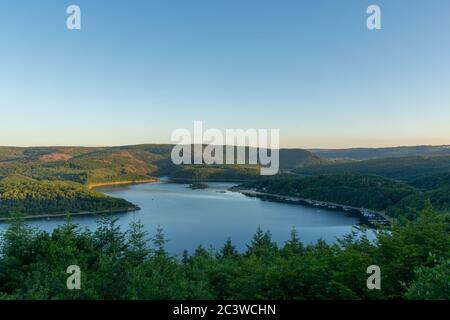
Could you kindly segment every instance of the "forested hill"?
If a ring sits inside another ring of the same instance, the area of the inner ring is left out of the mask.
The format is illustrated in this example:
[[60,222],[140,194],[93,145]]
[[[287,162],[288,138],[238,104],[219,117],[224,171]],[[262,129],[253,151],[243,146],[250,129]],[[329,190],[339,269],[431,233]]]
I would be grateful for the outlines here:
[[389,209],[395,206],[404,199],[418,193],[416,189],[403,183],[396,182],[392,180],[376,176],[372,176],[355,174],[335,174],[301,178],[274,178],[245,183],[240,188],[251,189],[270,194],[276,194],[335,203],[357,207],[366,208],[380,211]]
[[26,216],[46,215],[89,212],[102,213],[121,212],[133,210],[137,210],[137,207],[125,200],[110,197],[94,191],[89,190],[84,186],[74,182],[64,181],[35,180],[31,178],[18,175],[12,175],[8,177],[0,180],[0,218],[10,218],[14,214],[22,214]]
[[[61,147],[20,148],[0,147],[0,176],[5,176],[9,174],[18,173],[38,179],[59,180],[68,180],[84,184],[92,183],[148,179],[149,176],[171,176],[181,178],[195,178],[199,176],[204,179],[247,179],[259,177],[259,171],[257,166],[231,165],[221,165],[204,167],[202,171],[197,169],[201,166],[174,166],[170,158],[173,145],[137,145],[135,146],[128,146],[104,148]],[[328,163],[328,161],[321,158],[308,151],[297,149],[280,149],[280,168],[285,169],[292,169]]]
[[450,156],[419,156],[415,157],[400,157],[359,161],[344,163],[327,164],[319,166],[313,166],[295,169],[294,172],[301,176],[342,175],[352,176],[353,175],[376,176],[385,178],[404,185],[405,184],[414,189],[415,191],[397,202],[394,206],[390,206],[388,211],[392,216],[405,215],[415,216],[415,212],[423,207],[424,203],[429,200],[435,208],[441,211],[450,211]]
[[442,183],[432,184],[427,178],[417,182],[417,187],[405,183],[374,175],[346,173],[339,173],[304,177],[296,177],[288,176],[268,178],[241,184],[237,189],[250,189],[265,193],[296,197],[328,202],[380,211],[384,211],[393,218],[404,217],[411,219],[415,219],[419,211],[423,209],[428,202],[439,211],[450,211],[450,185],[443,179]]
[[418,156],[416,157],[404,157],[377,159],[344,163],[327,164],[318,166],[312,166],[305,168],[299,168],[295,169],[295,173],[306,175],[331,174],[338,173],[348,173],[371,174],[408,182],[412,182],[418,179],[450,173],[450,156]]

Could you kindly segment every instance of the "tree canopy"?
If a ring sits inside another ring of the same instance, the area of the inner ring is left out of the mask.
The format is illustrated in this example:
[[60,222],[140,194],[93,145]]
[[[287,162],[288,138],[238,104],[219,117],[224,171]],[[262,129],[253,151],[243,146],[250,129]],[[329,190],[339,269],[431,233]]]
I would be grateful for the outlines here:
[[[258,229],[245,251],[239,253],[229,238],[222,247],[215,250],[199,247],[192,253],[184,252],[179,255],[168,254],[164,247],[167,241],[160,227],[153,238],[144,232],[139,222],[133,223],[127,231],[121,231],[113,218],[100,218],[96,231],[81,229],[70,221],[49,233],[31,228],[19,219],[13,221],[2,236],[0,252],[0,297],[4,299],[399,299],[449,299],[450,219],[448,215],[436,214],[429,207],[420,213],[416,220],[396,223],[390,232],[379,231],[375,241],[370,241],[364,234],[356,231],[342,238],[336,244],[328,244],[322,241],[306,246],[301,243],[301,235],[292,229],[290,240],[281,246],[273,242],[270,232]],[[378,265],[381,269],[381,290],[368,290],[366,286],[367,275],[366,270],[369,265]],[[67,275],[66,268],[70,265],[78,265],[81,270],[81,290],[68,290],[66,286]]]

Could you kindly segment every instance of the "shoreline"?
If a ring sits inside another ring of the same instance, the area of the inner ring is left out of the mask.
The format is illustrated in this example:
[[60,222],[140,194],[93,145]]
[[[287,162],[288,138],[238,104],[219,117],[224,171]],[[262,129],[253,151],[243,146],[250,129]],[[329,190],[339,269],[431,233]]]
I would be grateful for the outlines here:
[[86,187],[90,190],[94,189],[94,188],[111,186],[124,185],[142,184],[145,183],[151,183],[160,181],[160,179],[158,178],[148,178],[150,179],[134,180],[117,181],[109,182],[88,183]]
[[247,189],[235,189],[230,191],[238,192],[246,196],[251,197],[258,198],[262,200],[292,204],[306,205],[311,207],[322,208],[330,210],[335,210],[358,216],[363,221],[367,222],[369,226],[377,228],[379,225],[384,226],[390,226],[392,223],[392,219],[388,217],[382,212],[377,211],[364,208],[360,208],[347,205],[310,199],[295,197],[259,192],[255,190]]
[[[26,220],[40,219],[56,217],[59,218],[69,216],[69,217],[73,216],[77,216],[98,215],[103,214],[126,213],[138,211],[141,209],[137,206],[133,207],[130,207],[126,209],[109,210],[103,211],[87,211],[72,213],[67,213],[45,214],[21,216],[19,217]],[[0,223],[2,223],[10,221],[11,220],[15,218],[13,217],[0,217]]]

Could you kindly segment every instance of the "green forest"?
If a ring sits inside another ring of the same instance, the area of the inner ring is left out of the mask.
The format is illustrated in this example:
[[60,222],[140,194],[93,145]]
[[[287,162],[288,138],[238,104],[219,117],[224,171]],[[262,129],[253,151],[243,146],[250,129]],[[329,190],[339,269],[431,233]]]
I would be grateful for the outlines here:
[[384,211],[393,218],[405,218],[414,219],[419,211],[423,209],[424,204],[428,199],[437,211],[444,212],[450,211],[450,185],[448,176],[443,175],[438,178],[433,176],[417,180],[413,183],[407,183],[369,174],[347,173],[338,173],[304,177],[292,176],[286,176],[262,179],[241,184],[237,189],[251,189],[265,193],[297,197],[335,203],[380,211]]
[[[127,231],[121,231],[113,219],[105,217],[99,219],[97,228],[94,232],[79,228],[69,220],[51,233],[30,228],[20,219],[14,220],[2,236],[0,252],[0,299],[7,299],[323,299],[450,299],[450,219],[449,215],[435,214],[428,204],[415,220],[395,223],[390,231],[378,231],[376,241],[369,241],[366,236],[358,236],[356,231],[340,239],[334,244],[327,244],[322,241],[309,245],[302,244],[300,235],[293,229],[289,240],[280,247],[272,241],[270,231],[257,230],[244,252],[238,252],[230,238],[218,250],[199,247],[192,253],[184,252],[178,256],[169,255],[165,249],[166,239],[162,230],[158,228],[155,237],[149,238],[139,222],[132,223]],[[381,268],[381,290],[368,290],[366,284],[368,275],[365,268],[375,264]],[[81,290],[67,290],[66,283],[68,276],[66,270],[69,265],[78,265],[81,271]]]
[[88,189],[84,186],[75,182],[63,181],[34,180],[34,179],[18,175],[14,175],[0,180],[0,218],[9,218],[13,214],[19,213],[27,216],[60,214],[86,212],[98,213],[103,212],[123,212],[139,209],[134,205],[126,200],[109,197],[105,195]]
[[450,172],[450,155],[440,156],[415,156],[371,159],[362,161],[345,161],[320,165],[314,165],[307,167],[297,168],[293,169],[296,173],[306,175],[332,174],[337,173],[350,173],[369,174],[381,176],[401,181],[410,182],[441,174],[445,174]]

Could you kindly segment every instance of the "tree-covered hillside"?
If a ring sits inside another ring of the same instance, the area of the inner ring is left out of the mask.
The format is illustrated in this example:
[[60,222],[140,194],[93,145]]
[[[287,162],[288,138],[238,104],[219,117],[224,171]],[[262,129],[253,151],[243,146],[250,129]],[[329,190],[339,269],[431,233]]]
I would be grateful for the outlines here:
[[419,156],[417,157],[404,157],[379,159],[332,164],[295,169],[296,173],[306,175],[330,174],[339,173],[349,173],[372,174],[403,181],[410,182],[433,175],[450,174],[450,156]]
[[245,183],[240,187],[254,189],[266,193],[284,195],[335,203],[377,210],[385,210],[390,207],[395,205],[404,198],[415,194],[417,190],[410,186],[381,177],[375,176],[356,174],[337,174],[333,175],[322,175],[313,177],[297,178],[275,178]]
[[0,180],[0,218],[8,218],[15,214],[22,214],[26,216],[60,214],[84,212],[120,212],[134,210],[138,209],[134,205],[125,200],[110,197],[97,192],[86,189],[85,186],[73,182],[65,181],[59,181],[35,180],[31,178],[18,175],[14,175]]
[[244,183],[238,187],[242,189],[253,189],[265,193],[289,196],[334,203],[375,210],[384,211],[393,218],[405,217],[411,219],[415,219],[418,212],[424,208],[424,203],[429,201],[437,211],[450,212],[450,187],[445,178],[435,183],[433,178],[428,178],[416,182],[424,188],[419,188],[414,185],[374,175],[347,173],[339,173],[304,177],[287,176],[268,178]]
[[[259,177],[259,171],[255,165],[220,165],[214,166],[188,165],[174,166],[170,158],[173,145],[137,145],[135,146],[128,146],[104,148],[85,148],[59,147],[39,148],[20,148],[0,147],[0,176],[5,176],[17,173],[37,179],[56,180],[68,180],[84,184],[104,182],[135,180],[147,179],[151,176],[170,176],[189,179],[200,176],[204,179],[226,179],[230,180],[255,179]],[[280,169],[292,169],[328,163],[329,162],[307,151],[299,149],[280,149]],[[248,158],[249,148],[244,149]],[[224,148],[224,156],[226,156],[226,148]]]

